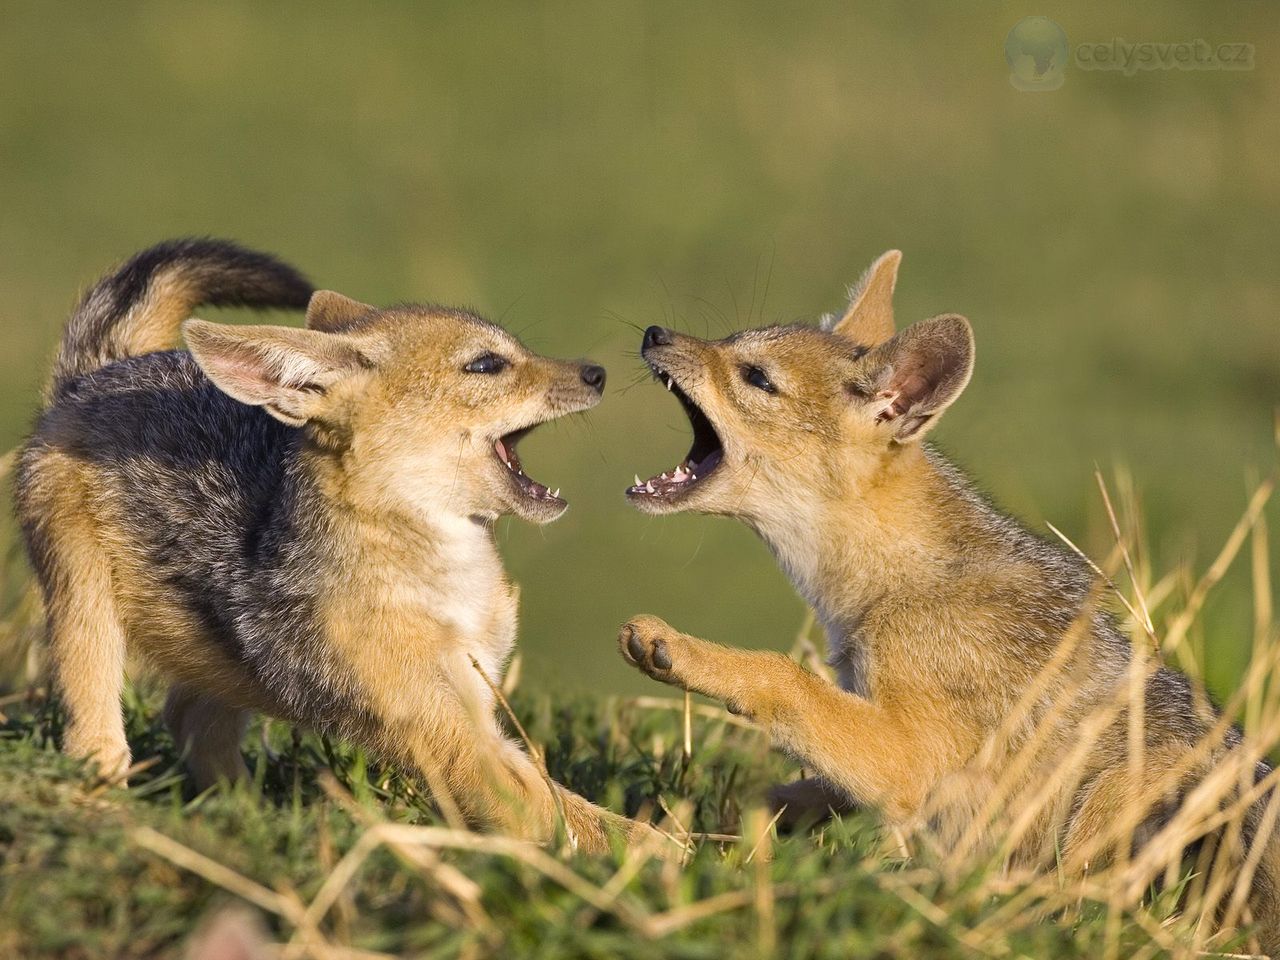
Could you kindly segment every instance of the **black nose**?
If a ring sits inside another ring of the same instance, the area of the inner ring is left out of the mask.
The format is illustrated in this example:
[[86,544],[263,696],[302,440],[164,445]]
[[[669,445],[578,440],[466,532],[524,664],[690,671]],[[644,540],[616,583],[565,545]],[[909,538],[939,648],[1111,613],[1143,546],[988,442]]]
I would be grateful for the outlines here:
[[606,371],[602,366],[591,364],[584,364],[581,369],[580,374],[582,380],[585,384],[599,392],[603,392],[606,379]]
[[670,330],[655,325],[647,328],[644,334],[642,347],[645,349],[656,346],[665,346],[673,344],[673,335]]

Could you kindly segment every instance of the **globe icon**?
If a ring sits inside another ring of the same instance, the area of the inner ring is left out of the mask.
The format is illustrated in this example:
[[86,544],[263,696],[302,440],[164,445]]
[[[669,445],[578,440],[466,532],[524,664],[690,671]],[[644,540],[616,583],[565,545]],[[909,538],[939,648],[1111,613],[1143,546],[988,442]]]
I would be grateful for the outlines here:
[[1015,88],[1026,91],[1045,91],[1057,89],[1063,85],[1069,52],[1066,34],[1058,24],[1043,16],[1026,17],[1015,24],[1007,36],[1004,47],[1006,58],[1011,70],[1010,81]]

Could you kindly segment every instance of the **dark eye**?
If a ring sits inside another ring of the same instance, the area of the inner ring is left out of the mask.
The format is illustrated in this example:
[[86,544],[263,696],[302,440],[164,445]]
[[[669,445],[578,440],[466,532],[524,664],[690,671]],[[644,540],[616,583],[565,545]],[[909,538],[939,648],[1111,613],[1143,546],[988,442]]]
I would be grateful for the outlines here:
[[741,369],[743,380],[752,386],[771,394],[776,394],[777,390],[763,370],[756,366],[744,365]]
[[493,374],[501,372],[509,365],[509,361],[498,355],[490,352],[480,356],[466,364],[463,369],[466,373]]

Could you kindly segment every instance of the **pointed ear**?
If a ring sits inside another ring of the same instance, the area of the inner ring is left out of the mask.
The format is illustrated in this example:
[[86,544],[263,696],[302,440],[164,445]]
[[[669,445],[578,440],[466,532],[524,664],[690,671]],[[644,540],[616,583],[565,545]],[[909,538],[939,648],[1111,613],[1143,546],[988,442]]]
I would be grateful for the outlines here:
[[913,324],[867,356],[872,365],[869,409],[878,423],[889,424],[893,441],[902,442],[918,440],[932,427],[938,417],[961,393],[971,377],[974,364],[974,341],[971,326],[964,317],[952,314],[939,316]]
[[895,333],[892,299],[902,255],[899,250],[889,250],[877,259],[850,290],[850,304],[842,318],[831,328],[833,332],[867,348],[873,348],[890,339]]
[[297,428],[312,419],[323,419],[330,389],[338,382],[372,365],[344,335],[279,326],[232,326],[191,319],[182,324],[186,343],[202,370],[219,389],[243,403],[264,408],[272,417]]
[[328,332],[337,332],[348,328],[358,320],[371,313],[376,312],[376,308],[328,290],[319,290],[312,294],[306,311],[305,322],[309,329]]

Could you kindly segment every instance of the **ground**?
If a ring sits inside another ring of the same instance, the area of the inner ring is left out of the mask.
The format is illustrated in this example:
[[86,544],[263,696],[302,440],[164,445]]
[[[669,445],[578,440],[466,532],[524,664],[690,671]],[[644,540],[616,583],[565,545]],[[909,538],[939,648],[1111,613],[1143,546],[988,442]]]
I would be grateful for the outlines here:
[[[684,755],[682,700],[516,698],[514,708],[534,741],[545,744],[550,774],[601,803],[636,814],[670,809],[693,832],[746,836],[739,840],[703,839],[688,865],[615,856],[592,858],[451,832],[405,777],[352,747],[274,724],[253,727],[245,743],[255,782],[248,788],[195,794],[158,719],[158,693],[129,695],[128,727],[136,761],[146,765],[127,788],[85,785],[84,772],[55,752],[60,710],[40,696],[8,698],[0,734],[0,955],[10,958],[144,958],[178,956],[193,929],[227,903],[249,902],[277,941],[300,943],[294,956],[555,957],[1097,957],[1108,947],[1118,956],[1162,956],[1139,926],[1127,921],[1107,937],[1104,909],[1085,903],[1044,921],[1033,903],[1014,904],[990,872],[946,879],[921,862],[906,863],[889,849],[870,815],[849,817],[813,834],[777,838],[758,805],[765,786],[796,772],[758,733],[701,704],[691,714],[691,754]],[[357,843],[372,844],[381,823],[438,828],[387,835],[349,877],[307,934],[306,909]]]

